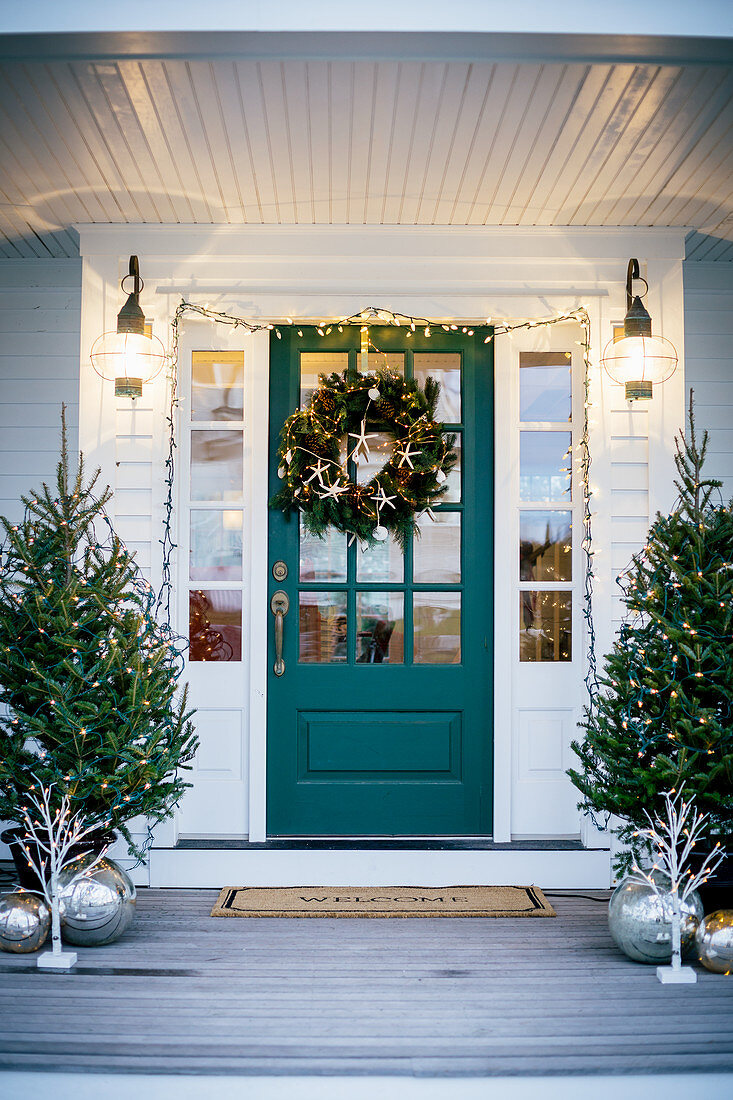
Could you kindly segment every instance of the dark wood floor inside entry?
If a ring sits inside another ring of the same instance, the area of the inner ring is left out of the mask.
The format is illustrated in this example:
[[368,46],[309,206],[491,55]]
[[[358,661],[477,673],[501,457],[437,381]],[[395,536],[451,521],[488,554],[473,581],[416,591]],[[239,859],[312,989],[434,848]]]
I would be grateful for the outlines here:
[[105,948],[80,949],[77,971],[69,975],[37,972],[33,956],[0,955],[0,1067],[94,1071],[244,1074],[354,1074],[467,1075],[733,1071],[733,980],[701,971],[696,986],[661,987],[652,968],[629,962],[616,949],[608,936],[605,904],[551,894],[558,919],[228,920],[209,918],[216,890],[141,890],[136,924],[120,942]]

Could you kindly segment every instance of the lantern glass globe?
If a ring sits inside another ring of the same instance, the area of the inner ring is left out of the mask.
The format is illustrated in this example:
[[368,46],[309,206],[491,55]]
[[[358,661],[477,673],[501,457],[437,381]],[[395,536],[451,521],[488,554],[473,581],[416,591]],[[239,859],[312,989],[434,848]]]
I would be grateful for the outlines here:
[[609,376],[616,384],[625,386],[627,399],[636,398],[651,398],[653,384],[665,382],[675,371],[678,360],[674,345],[664,337],[636,335],[610,341],[604,350],[601,363]]
[[91,350],[91,361],[96,372],[104,379],[115,382],[116,396],[140,396],[143,382],[150,382],[160,373],[166,358],[164,346],[157,337],[131,332],[107,331],[97,338]]

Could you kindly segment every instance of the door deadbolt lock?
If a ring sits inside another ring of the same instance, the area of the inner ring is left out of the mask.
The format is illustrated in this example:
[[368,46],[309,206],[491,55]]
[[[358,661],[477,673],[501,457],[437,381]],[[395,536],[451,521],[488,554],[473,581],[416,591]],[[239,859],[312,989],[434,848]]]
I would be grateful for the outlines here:
[[276,581],[281,582],[287,578],[288,574],[288,568],[285,562],[281,560],[277,560],[272,567],[272,575]]

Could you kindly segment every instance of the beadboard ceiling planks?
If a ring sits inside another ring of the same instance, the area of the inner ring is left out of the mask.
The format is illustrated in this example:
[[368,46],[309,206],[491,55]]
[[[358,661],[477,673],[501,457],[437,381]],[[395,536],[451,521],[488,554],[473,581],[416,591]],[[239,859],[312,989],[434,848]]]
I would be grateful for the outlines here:
[[689,226],[688,257],[733,261],[733,68],[724,64],[691,65],[624,62],[443,60],[416,59],[344,60],[122,57],[105,59],[7,61],[0,66],[0,256],[76,256],[74,224],[142,222],[156,224],[316,224]]

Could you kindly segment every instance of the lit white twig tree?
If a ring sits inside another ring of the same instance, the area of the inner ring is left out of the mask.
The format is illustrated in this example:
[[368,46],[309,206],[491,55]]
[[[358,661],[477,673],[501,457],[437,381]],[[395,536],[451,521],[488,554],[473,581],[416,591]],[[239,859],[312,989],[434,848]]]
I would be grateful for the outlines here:
[[[657,967],[657,976],[662,983],[694,983],[698,977],[692,967],[681,967],[681,907],[695,889],[707,880],[726,855],[718,842],[700,871],[694,874],[687,864],[692,850],[705,831],[709,815],[695,812],[692,798],[685,800],[683,796],[683,785],[676,794],[673,790],[664,794],[666,821],[659,817],[654,819],[645,811],[650,826],[639,830],[633,834],[650,843],[655,851],[652,867],[644,870],[634,863],[630,881],[648,885],[660,899],[669,895],[672,909],[672,951],[671,966]],[[669,886],[656,880],[653,874],[659,870],[669,878]]]
[[[63,795],[56,810],[52,806],[53,782],[46,787],[33,775],[35,782],[27,793],[22,811],[22,824],[26,834],[19,842],[31,868],[39,879],[42,893],[50,909],[52,921],[52,950],[41,954],[36,962],[40,968],[69,969],[77,960],[77,952],[63,952],[61,944],[61,920],[59,886],[59,875],[78,857],[73,852],[74,847],[106,823],[85,821],[80,812],[71,814],[68,795]],[[106,853],[106,845],[71,881],[88,876]]]

